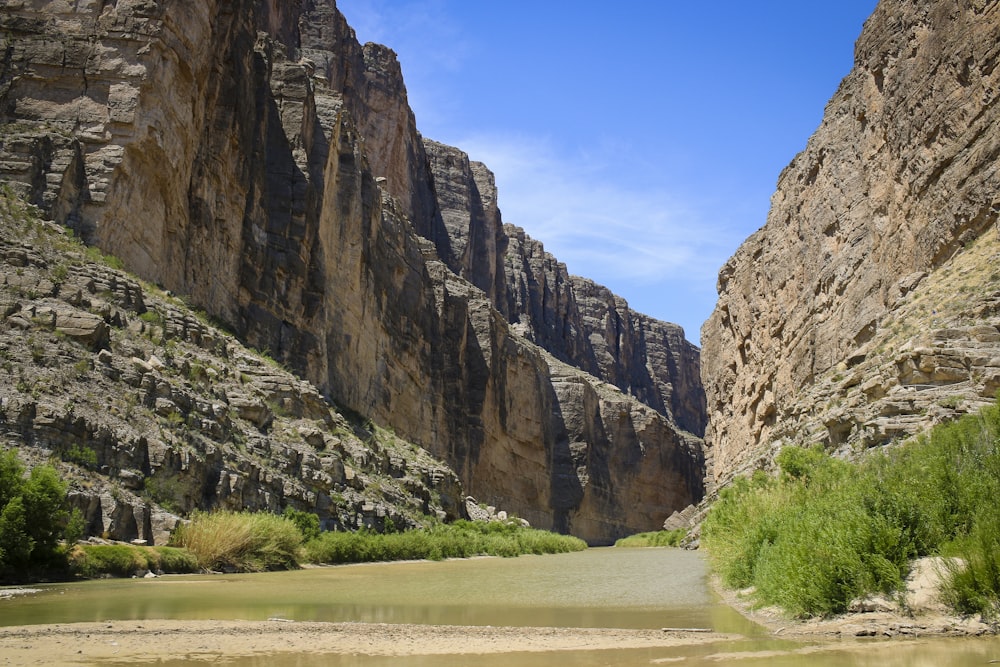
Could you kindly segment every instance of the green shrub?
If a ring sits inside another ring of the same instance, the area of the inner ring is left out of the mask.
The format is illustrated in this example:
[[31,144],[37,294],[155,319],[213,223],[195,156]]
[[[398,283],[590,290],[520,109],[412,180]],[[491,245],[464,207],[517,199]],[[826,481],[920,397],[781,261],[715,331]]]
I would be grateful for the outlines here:
[[943,599],[958,611],[967,614],[977,614],[995,622],[1000,618],[1000,526],[995,523],[991,525],[979,525],[967,536],[954,545],[958,558],[948,560],[946,568],[946,584],[943,591]]
[[173,536],[174,546],[184,547],[194,554],[200,567],[209,570],[256,571],[293,568],[298,566],[302,543],[302,535],[295,523],[284,517],[267,513],[218,511],[209,513],[195,512],[190,523],[180,526]]
[[298,510],[287,506],[283,513],[283,516],[293,522],[298,528],[302,535],[304,541],[314,539],[320,535],[320,524],[319,517],[314,513]]
[[63,460],[75,463],[79,465],[93,469],[97,467],[98,461],[97,454],[93,448],[77,443],[75,443],[64,451],[62,455]]
[[702,542],[724,584],[735,589],[753,587],[760,603],[781,606],[795,616],[828,615],[844,611],[854,598],[877,592],[891,594],[900,590],[912,559],[936,553],[955,556],[944,595],[959,610],[1000,618],[1000,509],[995,501],[1000,495],[1000,408],[994,406],[941,427],[901,447],[868,456],[856,465],[833,459],[816,449],[785,448],[776,458],[781,474],[775,479],[758,472],[752,479],[742,478],[722,492],[702,526]]
[[436,525],[429,528],[381,534],[365,530],[354,532],[326,532],[305,544],[306,558],[310,561],[320,563],[344,563],[407,560],[439,560],[447,558],[465,558],[480,555],[512,557],[524,554],[539,554],[569,552],[586,548],[586,544],[577,538],[524,527],[514,522],[472,522],[460,520],[448,525]]
[[66,486],[51,466],[37,466],[26,476],[14,450],[0,454],[0,578],[24,578],[33,570],[58,568],[65,564],[64,557],[59,548],[59,540],[70,518],[65,506]]
[[141,570],[149,569],[147,559],[144,553],[132,545],[117,544],[113,545],[77,545],[70,553],[70,559],[71,571],[81,576],[90,578],[105,575],[119,576],[123,577],[132,575]]
[[70,549],[68,556],[70,571],[77,576],[88,578],[107,576],[127,577],[146,570],[167,573],[189,573],[198,571],[198,561],[192,553],[186,550],[172,547],[147,547],[124,544],[101,545],[79,544]]

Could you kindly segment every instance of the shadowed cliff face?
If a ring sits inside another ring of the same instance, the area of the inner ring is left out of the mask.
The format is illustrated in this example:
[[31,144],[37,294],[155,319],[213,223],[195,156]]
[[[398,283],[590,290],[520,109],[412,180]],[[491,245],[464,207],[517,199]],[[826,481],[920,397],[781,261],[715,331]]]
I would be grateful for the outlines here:
[[[553,527],[602,543],[627,533],[658,528],[669,514],[701,498],[704,463],[699,437],[704,424],[696,348],[685,342],[680,329],[630,312],[624,302],[596,285],[573,278],[519,230],[502,226],[489,170],[418,135],[395,57],[385,46],[360,45],[331,0],[203,2],[119,0],[116,4],[44,2],[10,8],[1,19],[8,57],[0,66],[4,171],[26,197],[146,278],[185,296],[234,328],[248,345],[268,351],[337,402],[392,429],[452,465],[467,493],[546,527]],[[554,308],[548,294],[562,295]]]
[[[781,444],[821,442],[847,450],[883,444],[926,428],[929,424],[982,404],[996,389],[996,309],[983,305],[992,299],[989,252],[978,263],[965,261],[975,240],[993,233],[1000,204],[997,192],[1000,130],[998,54],[1000,50],[1000,7],[994,2],[882,0],[856,44],[855,65],[829,103],[822,124],[803,151],[781,174],[766,225],[746,241],[719,273],[719,303],[702,330],[704,378],[710,416],[708,438],[714,454],[713,480],[723,482],[739,472],[767,464]],[[988,288],[975,299],[942,292],[943,272],[952,270],[963,261],[969,295]]]
[[625,300],[590,280],[570,275],[564,266],[521,228],[501,222],[493,174],[481,163],[472,162],[461,150],[425,140],[447,240],[447,249],[442,255],[450,268],[483,290],[516,331],[561,360],[621,389],[663,414],[687,432],[701,436],[705,427],[704,393],[701,387],[699,349],[685,340],[682,328],[633,312]]

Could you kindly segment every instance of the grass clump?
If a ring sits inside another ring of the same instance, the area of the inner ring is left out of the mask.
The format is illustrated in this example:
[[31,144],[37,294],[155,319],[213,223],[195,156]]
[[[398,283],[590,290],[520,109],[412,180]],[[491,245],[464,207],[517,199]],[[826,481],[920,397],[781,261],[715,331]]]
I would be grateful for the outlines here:
[[926,436],[890,451],[876,453],[855,464],[833,459],[818,449],[785,448],[776,459],[781,473],[775,478],[761,473],[740,479],[724,491],[703,524],[702,542],[724,584],[733,588],[753,588],[760,603],[780,606],[796,617],[831,615],[845,611],[852,600],[873,593],[899,593],[912,559],[928,555],[951,556],[953,564],[942,594],[959,612],[980,614],[993,620],[1000,618],[1000,505],[1000,408],[995,406],[935,429]]
[[95,545],[79,544],[68,550],[69,571],[78,577],[131,576],[144,571],[182,573],[204,570],[246,572],[296,568],[302,562],[330,564],[406,560],[436,560],[484,555],[510,557],[526,554],[560,553],[585,549],[587,544],[577,538],[524,527],[518,522],[481,522],[459,521],[452,524],[436,524],[426,529],[380,533],[364,530],[353,532],[320,532],[317,515],[287,508],[284,514],[220,511],[204,513],[196,512],[189,523],[180,525],[175,532],[170,547],[148,547],[126,544]]
[[188,549],[195,557],[200,568],[212,570],[253,572],[297,567],[301,556],[302,534],[294,521],[282,516],[266,513],[217,511],[209,513],[195,512],[190,523],[179,526],[172,539],[173,545]]
[[657,547],[678,547],[687,535],[688,531],[682,528],[681,529],[656,531],[640,533],[628,536],[620,539],[615,542],[615,547],[632,548]]
[[527,554],[541,554],[562,553],[586,549],[586,544],[577,538],[525,527],[516,522],[475,522],[460,520],[450,524],[440,524],[423,529],[381,534],[368,531],[348,532],[326,532],[306,544],[306,554],[310,561],[328,564],[404,560],[441,560],[447,558],[464,558],[483,555],[509,557]]

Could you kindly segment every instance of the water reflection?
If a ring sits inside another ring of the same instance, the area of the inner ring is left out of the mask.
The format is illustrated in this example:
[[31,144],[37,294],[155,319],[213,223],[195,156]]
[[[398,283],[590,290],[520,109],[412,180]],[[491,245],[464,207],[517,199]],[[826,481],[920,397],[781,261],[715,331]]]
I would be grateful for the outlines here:
[[[223,663],[240,667],[375,667],[379,666],[496,667],[515,664],[523,667],[590,666],[709,665],[841,667],[969,667],[1000,660],[1000,639],[948,639],[897,641],[795,642],[773,638],[732,610],[716,602],[706,586],[706,567],[697,553],[663,549],[593,549],[584,552],[555,556],[350,566],[254,575],[164,577],[152,580],[112,580],[43,586],[42,594],[0,601],[0,625],[113,620],[176,619],[347,621],[451,625],[542,626],[631,628],[702,627],[745,636],[740,641],[675,648],[522,653],[512,646],[509,653],[482,655],[380,657],[299,652],[227,658]],[[163,661],[152,656],[148,663],[176,667],[205,664],[201,661]]]
[[550,556],[348,566],[251,575],[165,577],[151,580],[110,580],[46,586],[42,594],[0,605],[0,625],[163,618],[263,620],[276,617],[302,621],[352,621],[425,624],[648,628],[671,627],[704,627],[726,632],[754,633],[755,627],[729,608],[714,602],[707,588],[705,564],[697,553],[666,549],[593,549],[582,552]]

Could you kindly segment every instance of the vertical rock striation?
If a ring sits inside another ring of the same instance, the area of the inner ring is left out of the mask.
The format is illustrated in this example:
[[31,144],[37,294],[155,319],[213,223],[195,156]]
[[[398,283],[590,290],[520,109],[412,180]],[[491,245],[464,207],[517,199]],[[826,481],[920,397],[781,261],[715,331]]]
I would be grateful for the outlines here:
[[483,290],[517,332],[565,362],[615,386],[669,417],[685,431],[701,436],[705,427],[704,393],[701,385],[699,350],[685,339],[682,328],[632,311],[625,300],[592,281],[569,274],[565,265],[544,250],[543,245],[512,224],[502,224],[493,174],[483,164],[470,161],[464,151],[425,140],[447,239],[448,252],[441,255],[452,270]]
[[[918,339],[949,322],[965,327],[980,323],[996,326],[983,310],[960,312],[954,292],[921,315],[911,307],[916,298],[929,298],[934,276],[957,260],[974,241],[995,228],[999,211],[997,158],[1000,154],[1000,71],[1000,7],[995,2],[943,0],[882,0],[867,22],[855,50],[855,66],[829,102],[821,126],[780,177],[766,225],[747,240],[719,272],[719,304],[702,329],[703,371],[710,417],[707,437],[714,454],[714,481],[723,482],[736,473],[766,464],[783,442],[823,442],[832,447],[874,446],[900,438],[956,411],[928,410],[928,402],[915,398],[926,390],[941,400],[948,391],[978,398],[986,386],[975,369],[991,365],[958,349],[947,364]],[[905,307],[913,331],[905,331],[898,316]],[[935,339],[975,340],[975,336],[952,334]],[[934,373],[935,366],[951,366],[952,372]],[[992,274],[988,262],[975,270]]]
[[399,65],[390,49],[358,42],[332,0],[205,0],[194,5],[173,0],[9,2],[0,17],[5,58],[0,64],[0,169],[24,196],[144,277],[186,297],[232,327],[245,342],[281,360],[335,401],[392,429],[451,464],[467,492],[523,516],[538,526],[559,528],[598,543],[659,526],[669,514],[701,498],[704,461],[699,437],[704,424],[696,348],[685,342],[680,328],[637,315],[604,288],[567,276],[565,269],[519,230],[501,225],[492,174],[454,149],[422,140],[407,102]]

